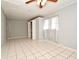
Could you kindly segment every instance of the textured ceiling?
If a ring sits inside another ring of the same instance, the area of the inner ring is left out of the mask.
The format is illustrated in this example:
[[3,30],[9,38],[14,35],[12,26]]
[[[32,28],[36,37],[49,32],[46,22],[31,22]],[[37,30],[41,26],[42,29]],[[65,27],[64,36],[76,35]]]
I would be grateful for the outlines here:
[[7,19],[16,20],[29,20],[34,17],[39,16],[44,16],[44,17],[51,14],[56,11],[66,6],[76,2],[76,0],[58,0],[58,2],[57,3],[47,2],[45,6],[41,9],[40,9],[36,3],[37,2],[33,2],[29,4],[25,4],[26,0],[2,0],[2,7],[6,16],[7,16]]

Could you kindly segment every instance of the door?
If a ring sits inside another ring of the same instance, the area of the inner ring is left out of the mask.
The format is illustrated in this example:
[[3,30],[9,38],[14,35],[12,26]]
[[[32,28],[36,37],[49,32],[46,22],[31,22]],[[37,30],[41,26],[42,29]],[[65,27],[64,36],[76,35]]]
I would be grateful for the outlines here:
[[31,40],[32,38],[32,21],[30,25],[31,33]]

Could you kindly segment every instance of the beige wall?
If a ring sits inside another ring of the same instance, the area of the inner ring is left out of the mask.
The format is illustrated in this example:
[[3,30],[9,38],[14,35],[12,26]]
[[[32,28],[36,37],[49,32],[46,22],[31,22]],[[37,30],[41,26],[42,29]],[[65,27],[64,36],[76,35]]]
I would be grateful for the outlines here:
[[6,41],[6,18],[2,9],[1,10],[1,45],[3,45]]
[[24,20],[8,20],[7,23],[7,31],[8,39],[19,38],[27,37],[27,29],[28,31],[27,26],[27,22]]

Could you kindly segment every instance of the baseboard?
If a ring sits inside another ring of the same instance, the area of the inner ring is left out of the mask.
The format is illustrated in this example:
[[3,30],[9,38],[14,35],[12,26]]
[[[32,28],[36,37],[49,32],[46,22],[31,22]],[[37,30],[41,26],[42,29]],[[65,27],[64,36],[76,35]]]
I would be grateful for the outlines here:
[[29,38],[26,36],[21,36],[19,37],[12,37],[7,39],[18,39]]

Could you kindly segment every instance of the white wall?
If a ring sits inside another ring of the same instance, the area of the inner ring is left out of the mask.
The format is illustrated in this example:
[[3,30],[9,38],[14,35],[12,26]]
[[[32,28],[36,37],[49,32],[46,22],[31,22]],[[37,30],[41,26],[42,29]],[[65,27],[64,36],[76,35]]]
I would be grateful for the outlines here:
[[3,45],[6,41],[6,18],[4,14],[3,10],[1,10],[1,45]]
[[28,22],[28,38],[31,38],[31,24],[32,23]]
[[36,39],[36,20],[32,20],[32,38],[33,40]]
[[27,29],[28,31],[27,26],[28,23],[24,20],[8,20],[7,25],[7,31],[8,39],[16,38],[20,38],[27,37]]
[[58,33],[61,33],[61,36],[59,36],[60,38],[60,43],[61,41],[64,45],[74,48],[76,48],[77,44],[77,24],[76,26],[77,22],[77,14],[76,10],[77,12],[76,6],[77,8],[76,4],[74,4],[70,6],[65,8],[64,9],[60,11],[60,32]]
[[77,7],[76,3],[74,4],[73,4],[64,8],[60,10],[55,13],[51,14],[53,15],[49,17],[51,17],[57,15],[59,16],[59,31],[57,33],[57,41],[60,43],[65,45],[66,46],[73,48],[77,48],[77,24],[76,26],[77,22],[77,14],[76,10],[77,12]]

